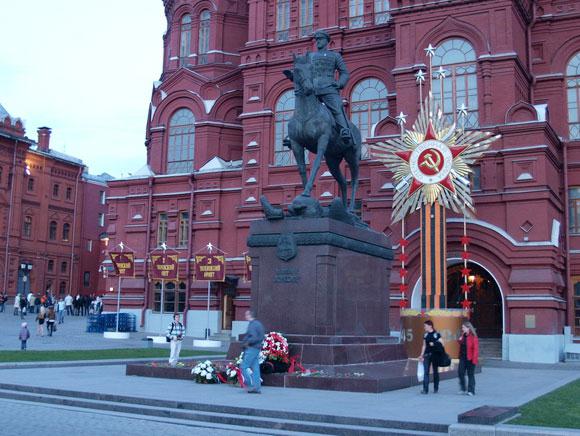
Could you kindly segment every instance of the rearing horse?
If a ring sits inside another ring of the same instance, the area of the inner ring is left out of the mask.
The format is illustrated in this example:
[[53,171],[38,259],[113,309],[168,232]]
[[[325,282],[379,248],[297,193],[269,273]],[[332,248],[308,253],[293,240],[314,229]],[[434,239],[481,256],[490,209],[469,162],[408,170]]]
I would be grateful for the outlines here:
[[[324,155],[330,172],[339,185],[343,204],[347,207],[347,182],[340,169],[340,164],[343,159],[348,163],[351,174],[351,200],[348,210],[353,212],[359,175],[359,165],[361,154],[361,137],[359,129],[349,120],[349,126],[353,140],[347,142],[341,139],[339,130],[331,113],[318,99],[314,93],[313,76],[313,69],[309,52],[304,56],[294,57],[294,70],[284,70],[285,76],[294,82],[295,96],[295,108],[294,113],[288,124],[288,131],[291,149],[295,157],[304,188],[303,195],[309,197]],[[317,155],[312,165],[308,180],[306,174],[305,149]]]

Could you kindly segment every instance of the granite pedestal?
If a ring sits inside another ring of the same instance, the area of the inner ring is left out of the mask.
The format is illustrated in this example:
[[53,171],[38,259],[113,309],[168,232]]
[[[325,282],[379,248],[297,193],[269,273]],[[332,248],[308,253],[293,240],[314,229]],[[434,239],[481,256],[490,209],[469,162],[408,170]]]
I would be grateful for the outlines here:
[[[248,243],[252,260],[252,307],[268,331],[279,331],[288,339],[290,356],[303,365],[320,369],[333,376],[324,378],[322,389],[351,390],[354,380],[347,375],[352,371],[364,373],[377,365],[395,362],[406,362],[407,356],[403,345],[389,335],[389,281],[393,254],[389,237],[370,229],[357,227],[329,218],[286,219],[280,220],[265,220],[252,223]],[[381,376],[373,377],[367,387],[359,386],[364,390],[374,392],[400,385],[393,381],[391,371],[385,371],[382,378],[390,378],[389,382],[381,382]],[[228,358],[236,357],[241,350],[239,343],[231,343]],[[307,379],[287,378],[293,383],[283,385],[297,387]]]

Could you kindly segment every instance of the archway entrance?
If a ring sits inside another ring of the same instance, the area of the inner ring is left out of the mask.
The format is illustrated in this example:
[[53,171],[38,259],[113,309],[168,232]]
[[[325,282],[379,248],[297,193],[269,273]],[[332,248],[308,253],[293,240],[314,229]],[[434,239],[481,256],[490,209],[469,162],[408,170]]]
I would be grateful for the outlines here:
[[[473,310],[471,320],[477,330],[479,337],[485,339],[501,339],[503,331],[502,298],[500,290],[496,281],[486,269],[475,263],[469,262],[468,267],[471,271],[468,282],[471,286],[469,294],[469,298],[472,302],[472,306]],[[449,308],[461,308],[461,303],[464,298],[461,288],[463,281],[461,274],[461,270],[464,264],[455,264],[448,267],[447,274],[447,304]],[[501,348],[499,351],[501,356]]]

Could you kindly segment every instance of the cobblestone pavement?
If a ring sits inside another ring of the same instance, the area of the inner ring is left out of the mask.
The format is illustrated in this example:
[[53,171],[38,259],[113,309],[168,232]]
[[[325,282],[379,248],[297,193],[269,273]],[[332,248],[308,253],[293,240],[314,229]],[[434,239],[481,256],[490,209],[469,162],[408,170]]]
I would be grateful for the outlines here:
[[[209,425],[198,427],[194,427],[190,425],[182,425],[141,416],[86,410],[68,407],[58,407],[42,404],[0,399],[0,409],[8,419],[4,419],[0,427],[0,433],[5,436],[36,436],[40,434],[68,436],[72,435],[95,436],[108,435],[141,436],[147,434],[169,436],[200,435],[234,436],[250,434],[248,432],[234,431]],[[40,424],[36,425],[23,417],[43,417]]]
[[519,406],[578,378],[580,374],[572,371],[484,368],[482,373],[476,375],[476,397],[457,395],[458,387],[457,380],[442,381],[437,395],[420,395],[420,386],[377,394],[265,387],[261,395],[246,395],[244,390],[227,385],[213,385],[197,384],[190,380],[161,379],[144,377],[125,376],[125,365],[77,367],[42,369],[0,369],[0,376],[5,383],[97,393],[102,393],[171,401],[200,402],[216,405],[239,405],[251,408],[281,410],[310,413],[349,416],[361,418],[377,418],[443,424],[457,423],[457,415],[483,405],[500,406]]
[[133,333],[130,340],[116,340],[104,339],[102,333],[86,333],[87,316],[65,316],[64,324],[57,324],[57,330],[52,337],[47,336],[46,323],[43,337],[37,335],[35,319],[37,314],[27,314],[23,320],[18,316],[13,316],[13,307],[7,305],[6,311],[0,314],[0,350],[20,350],[18,335],[22,321],[27,322],[31,335],[27,344],[28,350],[63,350],[86,349],[133,348],[146,348],[146,343],[142,339],[147,335],[141,332]]

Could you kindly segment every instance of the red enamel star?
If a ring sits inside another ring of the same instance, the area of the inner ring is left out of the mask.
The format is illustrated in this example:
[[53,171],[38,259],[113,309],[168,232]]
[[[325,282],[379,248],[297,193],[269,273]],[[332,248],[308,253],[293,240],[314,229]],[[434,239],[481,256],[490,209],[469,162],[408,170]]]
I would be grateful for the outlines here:
[[462,270],[461,268],[461,276],[464,277],[468,277],[470,275],[471,269],[467,268],[463,268]]

